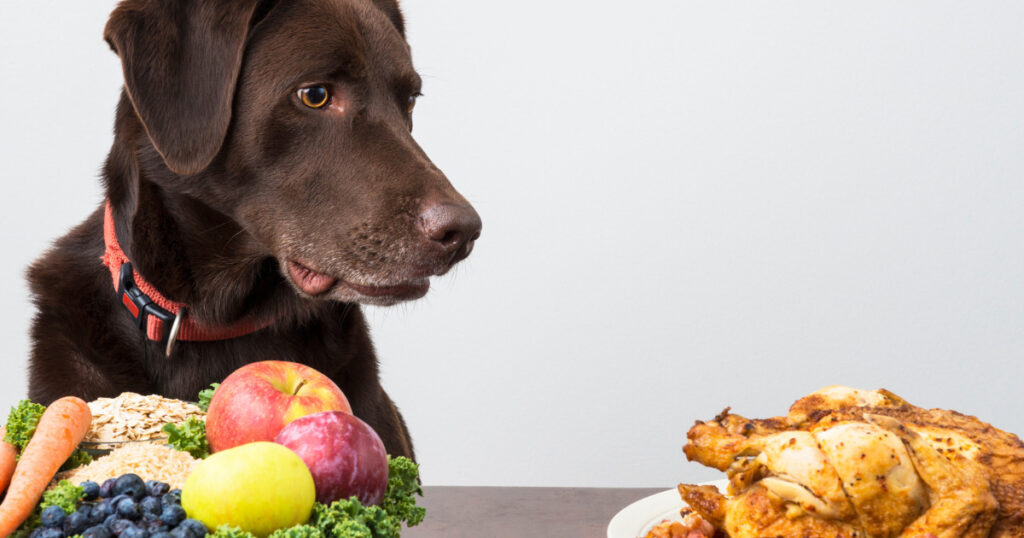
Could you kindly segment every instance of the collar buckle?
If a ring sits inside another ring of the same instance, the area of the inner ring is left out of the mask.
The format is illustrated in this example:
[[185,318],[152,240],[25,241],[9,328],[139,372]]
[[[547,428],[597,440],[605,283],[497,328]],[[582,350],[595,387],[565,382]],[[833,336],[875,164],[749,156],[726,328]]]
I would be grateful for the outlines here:
[[177,316],[173,313],[159,306],[136,285],[131,262],[126,262],[121,265],[118,288],[117,292],[123,306],[133,317],[137,326],[144,334],[148,334],[148,317],[152,316],[161,321],[162,334],[159,343],[163,344],[169,341],[174,323]]

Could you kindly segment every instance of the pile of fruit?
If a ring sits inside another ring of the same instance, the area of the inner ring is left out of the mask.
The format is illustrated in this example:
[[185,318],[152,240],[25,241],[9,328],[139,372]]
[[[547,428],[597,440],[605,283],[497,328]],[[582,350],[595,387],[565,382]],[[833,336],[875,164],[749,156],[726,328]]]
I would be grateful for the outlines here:
[[[246,365],[199,395],[199,406],[208,412],[205,420],[191,416],[184,423],[166,425],[170,446],[202,459],[187,476],[180,490],[123,470],[101,483],[87,481],[77,485],[64,481],[44,492],[58,469],[87,463],[88,456],[77,456],[76,448],[89,429],[89,407],[76,397],[63,398],[46,409],[26,401],[12,411],[0,450],[0,492],[12,482],[0,507],[0,535],[34,538],[84,537],[217,538],[239,537],[306,538],[397,538],[404,523],[410,527],[422,521],[426,511],[416,505],[415,496],[421,495],[416,464],[404,457],[390,458],[375,430],[353,415],[345,394],[327,377],[308,366],[290,362],[267,361]],[[69,439],[50,439],[57,429],[70,433]]]

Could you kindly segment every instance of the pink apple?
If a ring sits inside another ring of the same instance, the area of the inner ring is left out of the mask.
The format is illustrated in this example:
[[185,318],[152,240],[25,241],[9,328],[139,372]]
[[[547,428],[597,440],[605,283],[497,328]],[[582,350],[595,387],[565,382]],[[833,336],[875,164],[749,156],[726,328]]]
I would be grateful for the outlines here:
[[299,363],[280,361],[263,361],[249,364],[238,369],[227,377],[216,390],[209,406],[206,421],[207,437],[213,452],[256,441],[272,441],[281,429],[298,418],[324,411],[352,412],[346,397],[333,381],[313,368]]
[[281,430],[274,441],[293,450],[308,465],[314,480],[317,501],[325,504],[356,495],[364,506],[379,504],[384,494],[388,479],[388,461],[384,445],[375,431],[363,421],[351,414],[338,412],[321,412],[297,419]]

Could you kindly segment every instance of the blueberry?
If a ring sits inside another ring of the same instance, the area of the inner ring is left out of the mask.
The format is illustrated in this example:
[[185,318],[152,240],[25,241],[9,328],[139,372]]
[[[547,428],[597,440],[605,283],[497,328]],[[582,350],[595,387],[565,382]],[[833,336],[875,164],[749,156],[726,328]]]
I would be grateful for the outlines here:
[[93,506],[89,504],[83,503],[78,506],[76,511],[83,514],[87,520],[91,519],[91,515],[94,508]]
[[100,486],[99,495],[100,497],[105,499],[114,496],[114,488],[116,483],[116,479],[112,478],[102,482],[104,483]]
[[64,538],[65,534],[60,530],[53,528],[45,527],[38,536],[38,538]]
[[46,527],[58,528],[62,526],[67,515],[61,507],[54,505],[55,506],[50,506],[43,510],[41,514],[41,521],[43,526]]
[[133,521],[138,519],[140,516],[139,505],[131,498],[125,498],[116,503],[116,512],[119,517]]
[[105,500],[92,506],[89,516],[89,521],[90,525],[101,525],[106,517],[112,513],[112,509],[109,501]]
[[140,501],[139,506],[141,510],[144,514],[150,514],[159,515],[162,511],[162,504],[159,498],[151,496],[147,496]]
[[82,534],[83,538],[112,538],[112,534],[109,529],[101,525],[97,525],[89,528],[85,530]]
[[150,534],[150,538],[173,538],[173,536],[170,532],[164,531],[160,531],[158,532],[154,532]]
[[29,534],[29,538],[38,538],[41,533],[47,528],[41,526],[36,528]]
[[101,490],[100,485],[93,481],[85,481],[80,484],[84,491],[84,500],[91,501],[97,499],[100,495]]
[[203,538],[207,534],[208,530],[204,524],[197,520],[189,518],[184,520],[177,526],[180,528],[184,528],[188,530],[190,534],[197,538]]
[[166,493],[170,490],[170,485],[164,482],[150,480],[145,483],[148,494],[155,497],[158,497]]
[[103,525],[109,529],[113,529],[114,522],[115,522],[119,519],[116,513],[108,516],[104,519]]
[[127,473],[117,478],[114,488],[115,495],[126,494],[137,500],[141,498],[145,493],[145,484],[141,478],[137,475],[132,473]]
[[162,503],[166,505],[169,504],[181,504],[181,490],[176,489],[168,492],[161,497]]
[[132,525],[125,528],[120,535],[123,538],[148,538],[149,534],[148,532],[134,525]]
[[111,524],[107,526],[113,534],[120,536],[126,529],[130,527],[134,527],[134,525],[131,521],[124,519],[119,518],[114,520]]
[[110,503],[115,513],[116,511],[116,507],[119,502],[125,499],[132,498],[128,495],[124,494],[119,494],[121,495],[116,495],[110,499]]
[[172,528],[178,526],[186,517],[185,510],[179,505],[174,504],[170,505],[165,505],[161,514],[160,519],[163,523]]
[[67,516],[62,529],[69,535],[73,535],[78,534],[85,530],[89,525],[89,520],[86,514],[77,511]]
[[172,492],[168,492],[160,497],[162,504],[166,505],[173,504],[181,505],[181,499],[180,495]]
[[104,499],[94,505],[93,512],[99,511],[107,515],[114,513],[115,509],[115,505],[113,504],[112,499]]
[[171,530],[169,534],[173,538],[194,538],[193,534],[186,528],[180,526]]

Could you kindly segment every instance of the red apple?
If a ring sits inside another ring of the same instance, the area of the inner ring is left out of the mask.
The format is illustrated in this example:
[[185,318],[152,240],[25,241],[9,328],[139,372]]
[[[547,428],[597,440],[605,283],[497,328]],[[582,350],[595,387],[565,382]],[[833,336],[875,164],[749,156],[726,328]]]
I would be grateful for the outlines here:
[[272,441],[281,429],[298,418],[324,411],[352,412],[346,397],[331,379],[311,367],[297,363],[281,361],[264,361],[249,364],[238,369],[227,377],[216,390],[210,403],[206,419],[206,431],[211,450],[215,452],[256,441]]
[[291,449],[305,462],[313,477],[318,502],[328,504],[336,500],[356,496],[364,506],[379,504],[384,494],[388,479],[388,459],[383,443],[375,431],[363,421],[350,414],[338,412],[321,412],[297,419],[280,431],[273,441]]

